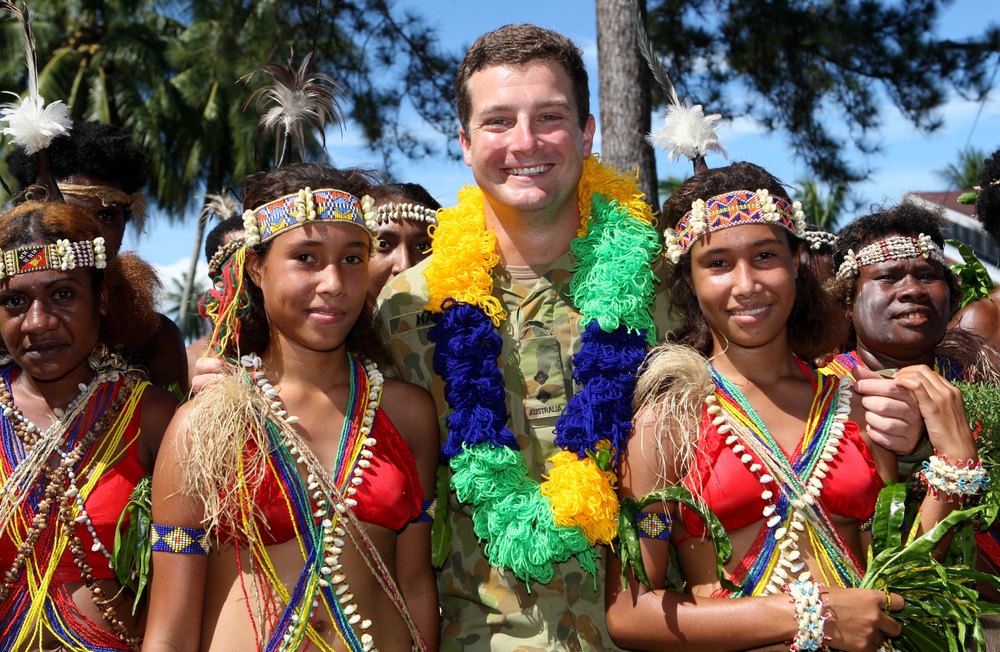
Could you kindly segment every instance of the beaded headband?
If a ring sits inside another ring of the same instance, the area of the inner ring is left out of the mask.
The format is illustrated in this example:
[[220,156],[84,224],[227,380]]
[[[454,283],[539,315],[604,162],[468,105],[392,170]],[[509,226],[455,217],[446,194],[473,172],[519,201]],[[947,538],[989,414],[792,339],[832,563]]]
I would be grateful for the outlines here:
[[399,222],[403,219],[433,225],[437,225],[436,210],[420,204],[408,203],[387,203],[376,206],[375,201],[371,196],[365,195],[362,199],[362,205],[366,222],[371,229],[373,224],[377,227],[386,224],[391,221]]
[[792,203],[781,197],[771,196],[766,188],[754,191],[738,190],[716,195],[705,200],[697,199],[692,202],[692,208],[680,218],[675,229],[668,229],[665,233],[666,248],[665,256],[676,265],[682,255],[687,252],[698,238],[705,234],[740,225],[753,224],[768,224],[784,228],[794,235],[801,237],[805,230],[805,218],[800,202]]
[[921,257],[927,260],[932,260],[944,264],[945,260],[943,251],[939,245],[935,243],[931,236],[921,233],[916,239],[910,236],[894,235],[867,245],[856,254],[852,249],[848,251],[837,272],[837,278],[844,278],[857,276],[861,267],[867,266],[893,260]]
[[218,248],[208,262],[208,266],[209,270],[215,269],[220,270],[233,254],[245,244],[243,235],[233,239]]
[[307,187],[295,193],[283,196],[253,210],[244,211],[243,218],[245,232],[245,243],[247,247],[253,247],[288,229],[305,224],[311,221],[337,221],[355,225],[363,229],[371,236],[373,232],[365,220],[360,201],[354,196],[344,191],[332,189],[323,189],[314,191]]
[[0,252],[0,278],[9,278],[19,274],[48,270],[58,270],[65,271],[80,267],[93,267],[99,269],[105,268],[107,260],[103,237],[98,237],[93,240],[71,242],[66,239],[57,240],[55,244],[50,244],[39,246],[27,246]]
[[806,241],[812,250],[818,250],[825,245],[831,247],[835,252],[837,249],[837,235],[826,231],[806,231],[801,235],[802,239]]

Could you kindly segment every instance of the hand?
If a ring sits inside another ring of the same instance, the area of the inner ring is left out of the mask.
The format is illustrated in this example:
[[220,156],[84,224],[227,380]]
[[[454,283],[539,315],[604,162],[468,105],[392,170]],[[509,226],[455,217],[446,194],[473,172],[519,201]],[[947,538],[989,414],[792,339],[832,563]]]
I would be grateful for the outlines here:
[[[823,591],[823,596],[826,600],[825,610],[830,616],[825,627],[825,634],[830,637],[829,648],[838,650],[870,652],[874,649],[880,649],[886,638],[898,636],[901,632],[901,625],[885,612],[886,596],[883,592],[864,589],[845,589],[836,588]],[[891,594],[891,613],[901,610],[906,602],[897,594]]]
[[898,384],[895,379],[888,379],[860,365],[852,369],[852,375],[857,381],[854,385],[854,390],[862,396],[862,405],[866,411],[865,415],[867,432],[872,442],[900,455],[910,454],[916,447],[923,431],[924,421],[918,403],[912,392]]
[[935,450],[953,460],[974,458],[976,454],[976,448],[965,411],[960,390],[944,378],[925,365],[915,365],[899,370],[893,378],[897,385],[909,391],[916,400],[930,439]]
[[221,359],[216,357],[204,357],[197,360],[195,367],[195,374],[191,382],[191,392],[196,393],[202,390],[209,383],[219,379],[223,376],[220,372],[223,363]]

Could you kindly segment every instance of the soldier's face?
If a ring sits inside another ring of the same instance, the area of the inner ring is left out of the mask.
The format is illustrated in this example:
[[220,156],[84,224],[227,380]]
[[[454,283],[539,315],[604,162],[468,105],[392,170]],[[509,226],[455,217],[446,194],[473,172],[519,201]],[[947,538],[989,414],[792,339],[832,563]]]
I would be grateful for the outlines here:
[[515,217],[556,216],[577,211],[577,187],[582,173],[583,159],[591,155],[595,125],[593,116],[589,116],[584,126],[580,126],[569,76],[559,64],[538,61],[522,66],[492,66],[474,73],[467,81],[471,107],[468,133],[460,128],[460,136],[464,157],[487,200],[487,210],[497,215]]

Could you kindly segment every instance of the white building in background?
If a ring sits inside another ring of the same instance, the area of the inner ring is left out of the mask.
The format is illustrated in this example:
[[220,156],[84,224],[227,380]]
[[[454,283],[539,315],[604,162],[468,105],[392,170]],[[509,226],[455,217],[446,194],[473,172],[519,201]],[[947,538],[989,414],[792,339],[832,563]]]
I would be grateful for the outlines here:
[[[906,194],[902,200],[933,210],[941,212],[947,223],[944,234],[946,238],[957,240],[965,244],[973,250],[989,272],[994,281],[1000,285],[1000,245],[983,228],[974,215],[976,206],[957,203],[957,198],[961,193],[957,191],[947,192],[914,192]],[[961,262],[962,258],[956,247],[946,244],[945,255],[948,262]]]

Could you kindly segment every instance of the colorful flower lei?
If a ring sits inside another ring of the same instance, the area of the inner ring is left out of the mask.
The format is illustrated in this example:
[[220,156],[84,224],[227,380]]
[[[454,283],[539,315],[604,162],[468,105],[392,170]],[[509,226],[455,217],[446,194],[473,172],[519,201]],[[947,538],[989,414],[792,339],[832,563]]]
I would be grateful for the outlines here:
[[507,313],[493,292],[492,268],[499,262],[494,234],[486,229],[484,197],[478,188],[468,185],[459,194],[459,205],[439,213],[439,224],[433,234],[433,256],[425,272],[430,294],[428,309],[440,313],[428,336],[435,342],[434,369],[445,378],[445,397],[452,411],[447,420],[449,435],[442,451],[453,472],[451,484],[460,502],[471,504],[475,534],[485,541],[485,554],[493,566],[510,569],[519,578],[547,583],[553,578],[552,564],[577,556],[583,568],[596,575],[597,543],[609,544],[616,534],[618,507],[614,466],[631,430],[631,402],[637,370],[656,334],[650,310],[655,281],[651,266],[660,250],[652,213],[634,179],[591,157],[585,161],[579,192],[582,227],[569,247],[577,262],[569,293],[582,316],[581,350],[573,356],[573,380],[583,388],[571,398],[557,421],[555,444],[563,449],[550,458],[552,468],[544,483],[532,479],[514,434],[509,430],[504,380],[498,361],[503,341],[497,329]]

